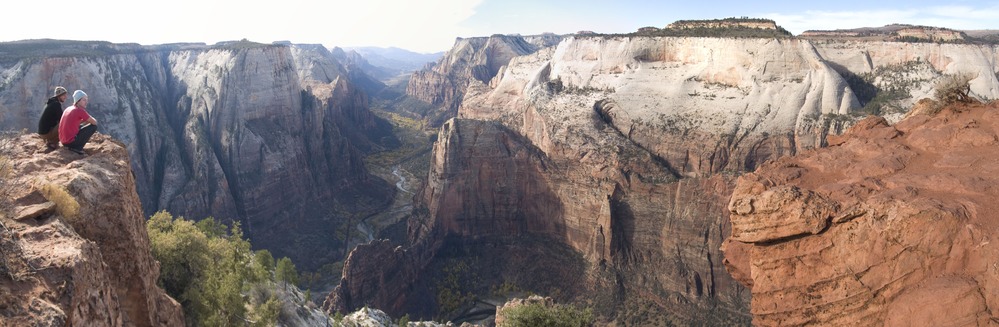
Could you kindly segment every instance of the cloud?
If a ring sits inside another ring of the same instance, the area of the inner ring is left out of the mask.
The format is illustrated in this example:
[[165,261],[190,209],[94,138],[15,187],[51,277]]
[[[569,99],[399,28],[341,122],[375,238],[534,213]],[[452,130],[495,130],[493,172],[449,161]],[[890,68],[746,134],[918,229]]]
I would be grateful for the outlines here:
[[996,29],[995,22],[999,20],[999,6],[977,8],[969,6],[956,6],[939,6],[911,9],[889,10],[835,11],[806,11],[802,13],[778,13],[762,14],[762,16],[773,19],[784,28],[796,34],[809,30],[821,30],[844,29],[864,27],[878,27],[895,23],[942,27],[966,30],[977,29]]
[[[999,21],[999,5],[990,7],[978,8],[967,6],[961,6],[955,5],[953,6],[938,6],[930,8],[928,12],[937,16],[955,20],[971,20],[975,24],[988,22],[992,25],[997,21]],[[995,28],[995,26],[988,26],[992,28]]]

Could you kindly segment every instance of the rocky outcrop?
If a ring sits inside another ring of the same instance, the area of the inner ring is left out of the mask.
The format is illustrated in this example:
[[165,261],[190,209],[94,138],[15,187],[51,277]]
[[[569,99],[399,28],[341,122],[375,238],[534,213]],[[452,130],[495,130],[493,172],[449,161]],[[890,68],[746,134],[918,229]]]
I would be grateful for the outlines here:
[[[37,152],[37,139],[33,136],[21,136],[11,141],[9,186],[0,202],[11,204],[11,210],[5,210],[6,217],[0,218],[0,257],[0,318],[5,326],[180,326],[185,323],[180,305],[158,287],[159,265],[152,257],[143,215],[129,163],[130,159],[124,145],[99,134],[86,149],[89,155],[85,157],[63,150],[46,153]],[[22,208],[47,203],[52,209],[38,212],[31,217],[18,214]]]
[[[361,244],[351,251],[350,255],[344,262],[343,277],[333,292],[324,300],[323,309],[328,312],[350,313],[373,304],[378,308],[385,308],[397,313],[406,299],[406,294],[400,291],[416,277],[418,265],[414,263],[412,258],[400,247],[394,246],[387,240],[377,240],[366,244]],[[373,299],[377,299],[378,303],[371,303]]]
[[457,39],[453,48],[434,64],[414,73],[410,79],[406,92],[409,96],[434,106],[433,111],[422,114],[431,126],[438,126],[448,119],[455,117],[467,86],[474,81],[487,82],[495,76],[512,58],[532,53],[540,49],[556,45],[562,39],[558,35],[545,35],[533,36],[494,35],[490,37],[464,38]]
[[875,117],[864,120],[839,137],[830,137],[830,147],[770,162],[754,172],[740,177],[730,203],[732,234],[726,246],[727,268],[752,290],[753,324],[764,326],[814,324],[818,325],[891,326],[990,325],[998,321],[994,313],[998,302],[995,268],[999,247],[993,244],[997,208],[995,200],[999,193],[994,186],[999,166],[994,159],[999,153],[999,103],[950,106],[934,116],[916,114],[891,127],[884,119]]
[[[137,48],[109,45],[106,53],[94,52],[63,57],[50,57],[43,53],[3,63],[0,72],[5,77],[0,87],[0,128],[17,130],[35,125],[39,107],[55,84],[86,91],[90,97],[89,111],[101,122],[101,131],[123,141],[132,156],[138,191],[147,215],[161,209],[196,220],[210,216],[225,221],[240,221],[255,246],[269,249],[278,257],[288,256],[308,270],[343,257],[342,241],[328,237],[349,217],[382,207],[393,191],[388,183],[366,172],[362,160],[364,152],[381,150],[394,142],[389,125],[367,111],[367,97],[347,80],[343,66],[322,46],[265,45],[240,42],[219,46],[168,46]],[[11,53],[33,48],[10,43]]]

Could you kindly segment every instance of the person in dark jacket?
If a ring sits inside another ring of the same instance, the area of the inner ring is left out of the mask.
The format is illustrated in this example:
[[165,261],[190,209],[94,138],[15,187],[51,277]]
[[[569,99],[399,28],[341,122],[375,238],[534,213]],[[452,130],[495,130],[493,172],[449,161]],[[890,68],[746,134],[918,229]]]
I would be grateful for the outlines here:
[[68,95],[67,90],[61,86],[56,86],[54,92],[54,96],[49,98],[38,123],[38,128],[37,132],[49,150],[53,150],[58,148],[60,142],[59,137],[59,130],[58,126],[63,113],[62,103],[67,99]]

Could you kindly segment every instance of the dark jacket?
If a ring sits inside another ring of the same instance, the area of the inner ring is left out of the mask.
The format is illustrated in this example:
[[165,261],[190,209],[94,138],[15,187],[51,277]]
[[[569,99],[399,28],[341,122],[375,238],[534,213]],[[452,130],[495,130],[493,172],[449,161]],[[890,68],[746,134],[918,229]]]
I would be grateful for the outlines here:
[[46,134],[48,133],[59,124],[63,111],[62,103],[55,96],[49,98],[42,114],[39,120],[38,127],[38,134]]

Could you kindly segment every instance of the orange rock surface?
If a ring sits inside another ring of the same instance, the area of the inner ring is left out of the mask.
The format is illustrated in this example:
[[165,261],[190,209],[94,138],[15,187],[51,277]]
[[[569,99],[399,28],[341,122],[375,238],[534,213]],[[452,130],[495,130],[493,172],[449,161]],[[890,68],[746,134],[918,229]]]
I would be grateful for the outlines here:
[[877,326],[945,326],[996,325],[999,319],[994,313],[999,307],[999,246],[995,235],[999,222],[999,102],[951,106],[934,115],[915,114],[891,127],[882,118],[872,117],[860,122],[843,135],[829,137],[829,147],[775,160],[740,178],[730,202],[732,233],[725,245],[726,267],[736,279],[752,288],[752,312],[754,325],[766,326],[815,324],[822,325]]

